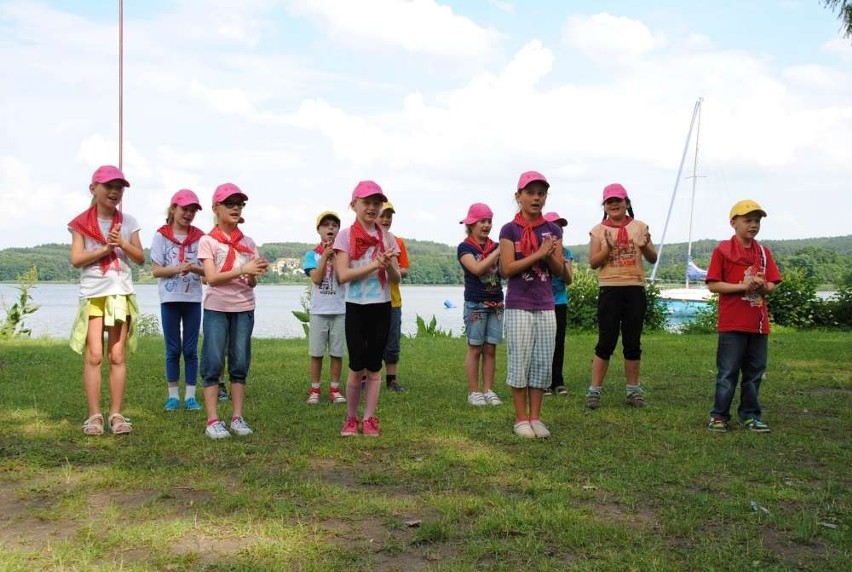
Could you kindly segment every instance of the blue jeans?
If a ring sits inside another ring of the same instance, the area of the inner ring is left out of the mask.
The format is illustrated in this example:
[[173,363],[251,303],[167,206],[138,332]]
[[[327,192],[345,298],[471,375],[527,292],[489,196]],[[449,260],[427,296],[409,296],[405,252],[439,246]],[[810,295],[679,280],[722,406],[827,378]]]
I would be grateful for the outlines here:
[[402,314],[402,307],[391,307],[390,324],[387,341],[384,351],[383,359],[386,364],[398,364],[400,357],[401,322]]
[[199,333],[201,322],[201,302],[168,302],[161,304],[161,317],[166,351],[165,372],[167,382],[178,382],[180,378],[180,359],[183,354],[185,370],[185,384],[191,386],[196,385],[198,377],[198,353],[197,349]]
[[763,375],[766,370],[768,351],[768,335],[763,334],[736,332],[721,332],[718,339],[717,354],[717,375],[715,389],[715,402],[710,415],[730,420],[730,408],[733,401],[740,372],[742,373],[740,385],[740,404],[738,408],[738,415],[741,421],[753,417],[760,417],[759,390]]
[[205,309],[203,313],[203,338],[201,356],[201,373],[204,387],[217,385],[224,366],[225,354],[227,349],[229,378],[231,383],[245,383],[249,370],[251,358],[251,339],[254,323],[254,311],[236,312],[222,312]]

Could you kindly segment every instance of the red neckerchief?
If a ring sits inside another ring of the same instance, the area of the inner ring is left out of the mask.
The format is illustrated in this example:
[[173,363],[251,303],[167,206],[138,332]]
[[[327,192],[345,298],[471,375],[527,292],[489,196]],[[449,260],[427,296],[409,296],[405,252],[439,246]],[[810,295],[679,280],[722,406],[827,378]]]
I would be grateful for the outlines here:
[[523,256],[526,257],[534,253],[539,247],[539,241],[533,229],[546,223],[546,220],[540,215],[535,220],[527,221],[520,212],[515,215],[513,222],[522,227],[522,231],[520,239],[520,249]]
[[168,224],[160,227],[157,232],[159,232],[163,237],[180,246],[178,258],[180,263],[185,260],[185,251],[186,247],[199,240],[205,234],[201,230],[193,226],[189,226],[186,238],[182,241],[179,241],[175,236],[173,226]]
[[626,228],[627,225],[635,219],[629,216],[626,216],[621,224],[616,223],[607,217],[602,223],[604,226],[618,229],[616,238],[616,242],[622,251],[630,248],[630,240]]
[[236,251],[249,255],[253,254],[253,250],[240,242],[244,236],[237,226],[232,230],[230,239],[217,225],[207,234],[219,242],[228,245],[228,251],[224,262],[220,270],[222,273],[232,269],[236,258]]
[[[97,215],[97,205],[92,205],[91,207],[73,219],[68,225],[68,227],[86,237],[90,238],[98,243],[106,245],[107,241],[100,228]],[[98,260],[102,273],[106,274],[110,267],[115,262],[116,268],[118,268],[118,257],[114,248],[110,253],[105,255]],[[111,225],[109,230],[111,231],[124,220],[122,214],[117,208],[113,213]]]
[[[382,231],[379,225],[375,226],[378,236],[376,237],[372,236],[366,231],[361,223],[356,219],[350,230],[350,244],[349,253],[351,261],[360,259],[370,247],[375,247],[372,254],[371,259],[375,260],[379,252],[384,252],[384,241]],[[384,268],[378,269],[378,277],[383,289],[387,281],[387,276]]]
[[491,238],[486,238],[484,245],[480,244],[472,235],[468,235],[466,239],[465,238],[465,243],[470,244],[475,250],[481,254],[481,259],[484,259],[486,257],[497,248],[497,243],[490,239]]
[[752,244],[750,248],[746,248],[734,235],[730,240],[720,243],[719,246],[720,253],[731,263],[748,266],[755,265],[762,270],[765,265],[765,261],[763,253],[763,247],[759,244],[757,240],[752,240]]
[[320,242],[314,249],[314,252],[320,255],[321,255],[325,252],[325,248],[324,243]]

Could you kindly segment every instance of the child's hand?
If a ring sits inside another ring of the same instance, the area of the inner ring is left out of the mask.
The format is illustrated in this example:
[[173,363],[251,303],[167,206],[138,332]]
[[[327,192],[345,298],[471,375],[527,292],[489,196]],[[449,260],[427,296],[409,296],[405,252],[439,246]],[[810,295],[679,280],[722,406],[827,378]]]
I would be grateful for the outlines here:
[[556,245],[556,241],[555,237],[551,236],[546,236],[542,241],[537,253],[539,259],[543,259],[546,258],[552,254],[554,250]]
[[651,242],[649,230],[645,232],[645,233],[634,241],[637,247],[641,249],[648,245]]
[[606,245],[610,251],[614,249],[616,245],[615,238],[606,230],[604,230],[604,234],[602,244]]
[[113,248],[121,246],[122,237],[121,232],[121,223],[119,223],[109,231],[107,238],[107,245]]
[[189,261],[185,260],[179,264],[178,268],[179,268],[178,272],[181,276],[185,276],[192,271],[192,265]]
[[257,276],[263,274],[267,271],[269,264],[265,259],[257,257],[251,260],[246,264],[242,266],[242,274]]

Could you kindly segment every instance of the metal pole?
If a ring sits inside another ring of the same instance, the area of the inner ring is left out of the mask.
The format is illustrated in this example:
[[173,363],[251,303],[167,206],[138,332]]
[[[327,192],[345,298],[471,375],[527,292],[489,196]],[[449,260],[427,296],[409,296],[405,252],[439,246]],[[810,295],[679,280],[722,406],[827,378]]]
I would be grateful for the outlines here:
[[[699,152],[700,132],[700,123],[701,119],[700,110],[700,106],[702,99],[700,97],[697,103],[698,109],[698,114],[696,128],[696,139],[693,164],[691,197],[689,225],[688,230],[688,243],[687,266],[692,258],[691,254],[692,250],[692,234],[694,207],[694,203],[696,191],[697,169]],[[689,288],[689,272],[688,265],[685,274],[685,287]]]

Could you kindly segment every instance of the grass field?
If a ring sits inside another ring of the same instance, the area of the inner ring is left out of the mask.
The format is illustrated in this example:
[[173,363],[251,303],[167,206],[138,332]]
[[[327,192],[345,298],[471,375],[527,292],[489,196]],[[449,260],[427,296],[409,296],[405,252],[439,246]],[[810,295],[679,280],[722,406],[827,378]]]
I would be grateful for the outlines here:
[[774,432],[756,435],[739,428],[726,434],[710,434],[704,429],[713,395],[715,336],[646,335],[644,339],[643,379],[649,406],[641,411],[625,407],[620,365],[614,360],[600,409],[589,413],[582,407],[595,337],[570,334],[565,362],[570,395],[545,398],[544,419],[554,434],[550,440],[521,440],[512,434],[512,413],[505,384],[505,347],[499,348],[497,388],[507,405],[477,409],[466,404],[462,339],[404,339],[400,379],[410,390],[402,395],[383,392],[379,406],[384,434],[378,439],[338,437],[345,405],[306,406],[307,341],[256,339],[245,414],[256,434],[217,442],[205,438],[203,412],[163,412],[162,341],[146,338],[129,360],[130,378],[125,412],[135,424],[131,436],[85,437],[79,427],[86,415],[81,378],[81,359],[58,340],[0,343],[0,570],[756,570],[848,570],[852,559],[852,472],[852,347],[849,333],[774,333],[770,339],[769,371],[761,392],[765,418]]

